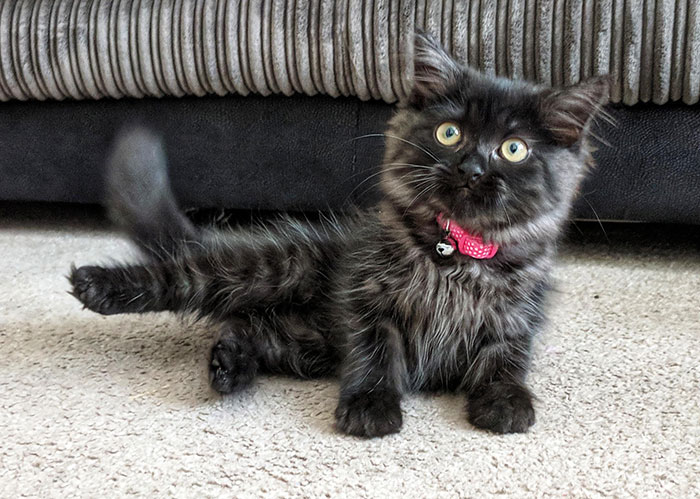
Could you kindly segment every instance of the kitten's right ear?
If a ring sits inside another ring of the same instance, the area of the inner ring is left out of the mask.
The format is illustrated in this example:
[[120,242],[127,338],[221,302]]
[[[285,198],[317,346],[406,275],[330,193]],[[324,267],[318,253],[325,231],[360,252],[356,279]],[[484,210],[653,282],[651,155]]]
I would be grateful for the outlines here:
[[459,76],[463,71],[462,66],[448,54],[438,41],[431,36],[417,31],[414,40],[414,66],[413,87],[408,99],[411,104],[420,107],[428,101],[446,94],[458,81]]

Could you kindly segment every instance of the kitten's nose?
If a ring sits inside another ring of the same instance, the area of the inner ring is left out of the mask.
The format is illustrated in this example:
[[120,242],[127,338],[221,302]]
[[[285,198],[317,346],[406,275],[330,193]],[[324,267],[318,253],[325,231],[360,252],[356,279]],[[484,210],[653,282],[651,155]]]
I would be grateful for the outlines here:
[[459,170],[465,178],[467,182],[468,186],[473,188],[480,180],[484,173],[484,171],[480,162],[478,159],[472,159],[466,161],[459,166]]

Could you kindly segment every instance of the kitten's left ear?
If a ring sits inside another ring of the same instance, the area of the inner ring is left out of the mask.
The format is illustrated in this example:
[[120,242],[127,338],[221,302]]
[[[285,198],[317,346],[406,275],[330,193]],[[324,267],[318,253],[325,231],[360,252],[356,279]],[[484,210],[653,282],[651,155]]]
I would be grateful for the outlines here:
[[417,31],[414,40],[414,84],[408,100],[413,105],[422,106],[428,101],[446,94],[458,81],[459,76],[463,73],[463,67],[447,53],[440,43],[431,36]]
[[602,107],[609,101],[609,89],[610,85],[608,76],[597,76],[572,86],[561,89],[546,90],[542,95],[540,108],[543,121],[558,142],[566,146],[570,146],[580,141],[588,130],[591,120],[600,112]]

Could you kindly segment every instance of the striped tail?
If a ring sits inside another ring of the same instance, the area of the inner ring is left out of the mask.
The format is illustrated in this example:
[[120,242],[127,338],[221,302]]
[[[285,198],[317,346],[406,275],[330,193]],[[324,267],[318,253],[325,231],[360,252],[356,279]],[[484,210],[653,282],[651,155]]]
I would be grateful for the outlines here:
[[120,134],[109,156],[107,164],[107,207],[110,217],[116,225],[132,239],[144,254],[156,261],[166,260],[177,252],[185,243],[198,241],[199,236],[198,231],[179,209],[175,200],[168,177],[166,155],[161,141],[155,134],[143,128],[134,128]]

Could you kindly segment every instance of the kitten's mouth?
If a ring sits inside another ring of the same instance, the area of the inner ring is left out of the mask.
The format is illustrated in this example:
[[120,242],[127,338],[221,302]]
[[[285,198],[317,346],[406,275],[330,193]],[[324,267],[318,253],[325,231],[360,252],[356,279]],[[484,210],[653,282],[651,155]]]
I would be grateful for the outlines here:
[[469,182],[457,183],[459,182],[453,182],[450,187],[452,191],[463,195],[467,195],[471,194],[475,192],[477,186],[470,185]]

